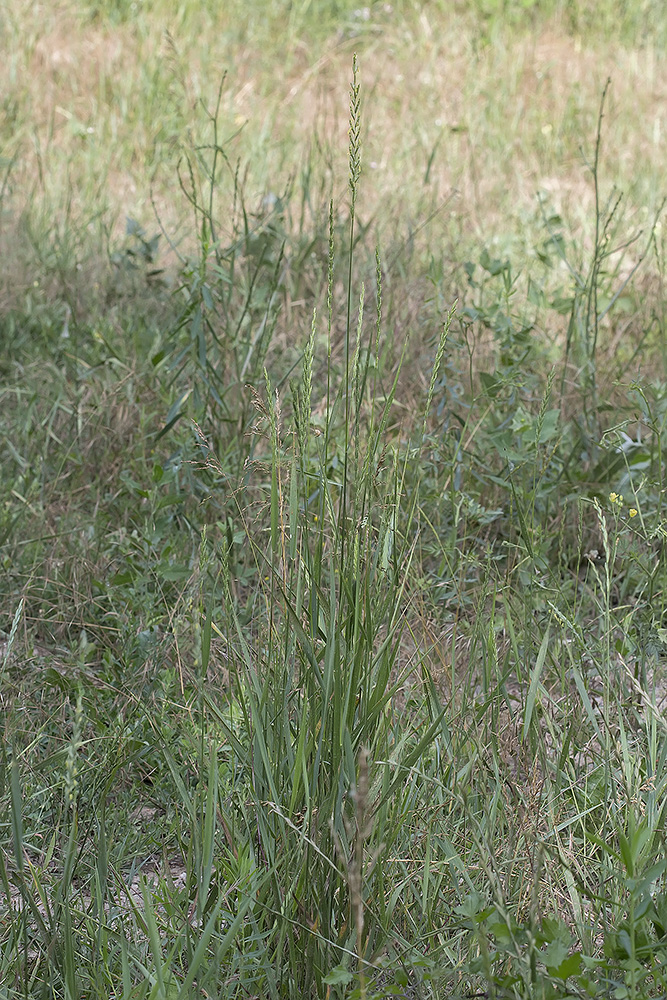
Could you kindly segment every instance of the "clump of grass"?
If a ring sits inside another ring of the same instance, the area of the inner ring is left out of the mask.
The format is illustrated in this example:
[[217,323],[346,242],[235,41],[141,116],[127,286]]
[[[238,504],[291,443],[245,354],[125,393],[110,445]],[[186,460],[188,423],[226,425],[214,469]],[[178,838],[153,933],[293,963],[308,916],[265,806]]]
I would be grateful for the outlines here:
[[[124,357],[111,327],[99,327],[87,354],[80,320],[62,346],[63,371],[9,442],[15,474],[3,508],[3,529],[13,548],[3,565],[7,592],[26,591],[9,630],[2,671],[3,735],[0,758],[0,966],[7,995],[140,998],[436,995],[513,997],[648,996],[664,992],[665,896],[661,835],[666,775],[661,663],[664,646],[663,386],[638,375],[628,386],[624,414],[600,405],[601,327],[614,314],[600,237],[608,222],[597,190],[593,264],[582,284],[578,272],[561,340],[545,345],[537,337],[545,313],[563,315],[547,284],[526,289],[511,259],[481,252],[459,306],[440,293],[432,362],[411,358],[407,343],[391,361],[392,311],[379,247],[365,285],[356,278],[363,269],[361,75],[354,58],[350,96],[347,210],[329,200],[329,232],[314,239],[326,288],[309,306],[302,348],[280,341],[281,317],[292,301],[284,262],[306,260],[281,208],[252,220],[238,172],[216,131],[221,103],[207,118],[214,142],[192,147],[181,174],[200,245],[181,261],[180,316],[168,332],[155,330],[145,361]],[[17,536],[48,510],[49,475],[37,475],[27,441],[38,437],[64,494],[72,483],[95,502],[68,511],[77,541],[64,550],[79,592],[54,559],[42,588],[62,613],[60,656],[32,648],[36,574],[44,564],[41,535]],[[88,433],[100,411],[81,388],[89,384],[125,400],[127,452],[111,439],[111,421]],[[215,199],[222,170],[232,187],[232,232],[222,234]],[[550,263],[566,242],[552,217],[541,251]],[[577,350],[583,361],[567,393],[560,378]],[[136,229],[138,253],[153,256],[152,240]]]

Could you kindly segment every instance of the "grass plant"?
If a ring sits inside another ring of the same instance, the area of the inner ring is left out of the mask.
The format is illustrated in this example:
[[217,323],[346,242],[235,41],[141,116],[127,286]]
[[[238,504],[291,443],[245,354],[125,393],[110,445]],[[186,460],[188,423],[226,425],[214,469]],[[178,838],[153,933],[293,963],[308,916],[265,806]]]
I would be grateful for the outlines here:
[[[664,811],[667,770],[664,468],[664,245],[659,184],[660,112],[650,91],[661,71],[661,5],[588,3],[354,4],[231,4],[65,3],[41,14],[11,0],[0,38],[6,52],[0,168],[2,476],[0,554],[4,638],[0,646],[0,998],[214,998],[644,998],[664,996],[667,952]],[[462,71],[446,111],[436,107],[447,60]],[[560,54],[574,87],[559,105]],[[606,85],[608,53],[626,70]],[[337,108],[351,69],[348,112]],[[278,64],[287,86],[274,100]]]

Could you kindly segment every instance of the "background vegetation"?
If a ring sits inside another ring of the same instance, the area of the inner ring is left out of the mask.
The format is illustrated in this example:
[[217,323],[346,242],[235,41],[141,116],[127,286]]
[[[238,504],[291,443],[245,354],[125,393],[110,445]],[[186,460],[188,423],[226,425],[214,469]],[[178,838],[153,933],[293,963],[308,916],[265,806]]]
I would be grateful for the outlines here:
[[375,3],[181,0],[62,0],[46,5],[7,0],[0,24],[0,610],[0,998],[368,997],[663,997],[667,989],[665,610],[665,166],[667,16],[660,0],[494,0]]

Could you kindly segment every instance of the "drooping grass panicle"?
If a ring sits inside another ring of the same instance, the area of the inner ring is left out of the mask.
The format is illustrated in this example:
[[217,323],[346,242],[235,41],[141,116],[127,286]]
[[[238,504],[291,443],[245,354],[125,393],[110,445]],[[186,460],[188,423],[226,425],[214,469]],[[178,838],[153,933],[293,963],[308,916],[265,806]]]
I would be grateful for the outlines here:
[[322,527],[324,521],[325,499],[325,484],[326,472],[329,462],[329,443],[333,413],[332,386],[331,382],[332,370],[332,348],[335,248],[334,211],[334,203],[332,198],[329,203],[328,230],[327,279],[326,299],[327,303],[327,354],[326,377],[326,408],[324,442],[321,480],[319,494],[320,499],[318,516]]
[[353,78],[350,90],[349,131],[349,185],[351,193],[348,258],[346,327],[345,332],[345,370],[343,387],[345,402],[345,449],[344,454],[342,494],[339,513],[340,557],[341,568],[344,568],[348,526],[347,522],[348,516],[347,505],[349,470],[349,455],[351,428],[351,382],[350,378],[352,323],[353,277],[355,214],[358,185],[361,169],[361,103],[358,61],[355,53],[353,60]]
[[334,218],[334,203],[332,198],[329,203],[328,226],[327,281],[327,291],[326,295],[327,305],[328,356],[331,357],[331,338],[333,322],[334,273],[335,259],[335,241]]
[[427,397],[424,409],[424,413],[421,436],[422,443],[425,437],[428,419],[438,377],[445,352],[451,325],[457,310],[459,300],[455,300],[450,309],[443,325],[441,331],[435,358],[432,368]]
[[80,768],[79,753],[83,744],[84,711],[82,690],[79,689],[74,707],[72,711],[72,734],[68,744],[64,780],[65,796],[67,807],[75,811],[79,790],[79,772]]
[[374,353],[375,365],[376,374],[378,370],[380,343],[382,324],[382,268],[380,250],[376,245],[375,252],[376,276],[376,321]]
[[264,371],[267,397],[266,411],[269,419],[269,426],[271,453],[271,476],[270,527],[271,546],[274,557],[280,552],[282,571],[286,573],[285,552],[285,540],[286,528],[284,516],[284,502],[282,476],[282,459],[280,445],[281,404],[278,389],[273,389],[266,367]]
[[302,464],[304,467],[307,458],[309,431],[311,416],[312,394],[312,381],[317,321],[317,310],[313,309],[310,335],[305,347],[303,358],[301,387],[298,404],[299,408],[298,421],[299,444]]
[[358,184],[361,172],[361,108],[360,85],[358,77],[358,62],[356,52],[353,58],[353,78],[350,90],[349,125],[349,184],[352,202],[352,213],[354,213],[358,191]]
[[[353,516],[356,520],[357,512],[357,501],[360,494],[361,478],[359,465],[360,457],[360,443],[359,439],[361,407],[362,407],[363,380],[360,370],[365,288],[363,281],[360,288],[354,357],[352,365],[352,373],[351,378],[354,407],[353,458],[353,471],[356,481],[354,511]],[[364,370],[364,376],[367,369],[367,364]]]

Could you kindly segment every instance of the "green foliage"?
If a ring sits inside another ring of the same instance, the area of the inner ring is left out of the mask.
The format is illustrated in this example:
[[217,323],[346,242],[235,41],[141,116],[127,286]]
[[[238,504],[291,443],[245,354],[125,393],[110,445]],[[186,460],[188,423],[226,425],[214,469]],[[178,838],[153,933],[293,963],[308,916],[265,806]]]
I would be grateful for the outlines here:
[[618,864],[615,874],[620,883],[622,897],[600,897],[596,901],[602,912],[606,908],[602,956],[588,953],[566,922],[554,916],[520,922],[501,905],[483,906],[479,896],[472,895],[456,910],[474,943],[477,954],[467,962],[467,973],[473,977],[482,976],[496,996],[582,997],[611,996],[621,998],[653,996],[664,988],[665,941],[661,915],[665,905],[663,893],[652,891],[665,872],[665,860],[649,865],[654,835],[643,818],[638,825],[633,812],[629,810],[627,831],[617,828],[618,852],[602,840],[590,834],[593,841]]
[[[642,332],[636,352],[616,357],[610,325],[633,290],[609,255],[620,213],[602,197],[600,112],[591,172],[596,197],[591,250],[579,251],[562,218],[547,209],[528,275],[492,243],[461,265],[460,303],[433,257],[427,332],[417,326],[395,351],[394,273],[364,227],[362,73],[355,56],[350,93],[348,202],[308,213],[307,177],[249,207],[243,172],[232,160],[220,125],[222,93],[205,119],[209,140],[188,145],[176,177],[192,213],[193,248],[178,252],[177,281],[171,287],[160,238],[131,219],[110,260],[109,311],[83,318],[31,290],[2,317],[2,335],[17,347],[3,367],[2,591],[7,614],[0,672],[3,706],[0,776],[0,966],[3,996],[108,998],[480,996],[525,998],[644,997],[663,995],[667,914],[663,841],[667,748],[661,672],[665,649],[664,374],[632,366],[650,350]],[[41,249],[68,276],[66,251],[47,240]],[[131,319],[150,294],[161,316]],[[99,17],[130,18],[129,6],[99,7]],[[290,25],[309,19],[308,5],[290,6]],[[307,322],[296,324],[294,301],[307,301]],[[489,19],[519,7],[487,3]]]

